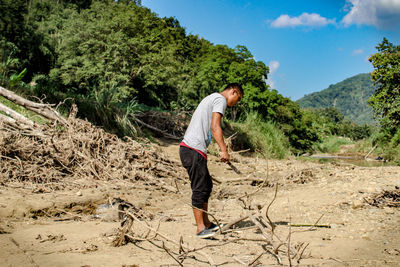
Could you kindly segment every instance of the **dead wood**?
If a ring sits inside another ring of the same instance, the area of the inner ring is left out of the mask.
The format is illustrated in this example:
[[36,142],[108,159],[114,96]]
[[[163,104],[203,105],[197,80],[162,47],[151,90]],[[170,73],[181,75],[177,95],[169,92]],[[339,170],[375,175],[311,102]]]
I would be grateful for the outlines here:
[[73,180],[85,177],[88,184],[96,184],[96,181],[123,180],[134,182],[145,182],[147,187],[152,185],[168,191],[177,192],[176,188],[167,184],[158,178],[182,179],[184,171],[181,165],[171,160],[153,147],[141,144],[131,139],[121,140],[114,135],[92,125],[86,121],[70,117],[67,126],[63,129],[59,129],[56,124],[46,125],[39,125],[33,130],[27,129],[18,124],[15,120],[10,123],[1,123],[3,116],[8,120],[14,120],[10,117],[0,114],[0,155],[2,162],[0,169],[0,179],[8,183],[12,181],[26,182],[43,185],[45,187],[56,185],[58,189],[73,186],[82,186],[82,184],[76,184]]
[[164,234],[148,225],[145,221],[143,221],[138,218],[133,214],[131,212],[127,212],[126,214],[131,217],[134,221],[136,221],[141,224],[145,227],[152,231],[162,238],[171,243],[175,245],[179,248],[182,247],[188,251],[192,251],[201,255],[206,258],[211,266],[216,266],[216,264],[212,258],[209,255],[202,251],[196,250],[192,248],[188,245],[185,245],[180,242],[174,240],[170,238]]
[[57,121],[65,125],[67,122],[56,110],[52,109],[50,104],[40,104],[26,99],[18,95],[13,92],[6,89],[0,86],[0,95],[1,95],[9,100],[30,110],[44,117],[53,121]]
[[397,188],[393,190],[383,190],[383,191],[379,193],[373,194],[371,196],[364,198],[364,201],[370,205],[373,206],[381,208],[386,207],[400,207],[400,190],[397,186]]
[[0,111],[2,111],[13,118],[14,120],[31,127],[33,127],[34,124],[33,121],[30,120],[26,118],[26,117],[10,108],[1,103],[0,104]]

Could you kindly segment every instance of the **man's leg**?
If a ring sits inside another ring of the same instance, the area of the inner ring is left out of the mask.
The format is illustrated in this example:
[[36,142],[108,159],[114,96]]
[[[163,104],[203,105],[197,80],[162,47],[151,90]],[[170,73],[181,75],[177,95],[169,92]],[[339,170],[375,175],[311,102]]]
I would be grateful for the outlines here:
[[193,210],[194,217],[196,222],[197,229],[196,233],[198,233],[202,231],[206,226],[204,222],[204,218],[203,216],[204,212],[201,210],[194,207]]
[[197,228],[197,232],[195,233],[198,233],[204,229],[205,228],[209,227],[211,224],[210,220],[209,222],[208,214],[205,212],[203,211],[208,211],[208,203],[203,203],[203,210],[195,208],[193,208],[193,211],[196,223]]
[[[208,213],[204,212],[203,213],[203,220],[204,224],[207,228],[211,225],[211,221],[210,223],[208,216]],[[203,206],[203,210],[208,211],[208,203],[204,203]]]

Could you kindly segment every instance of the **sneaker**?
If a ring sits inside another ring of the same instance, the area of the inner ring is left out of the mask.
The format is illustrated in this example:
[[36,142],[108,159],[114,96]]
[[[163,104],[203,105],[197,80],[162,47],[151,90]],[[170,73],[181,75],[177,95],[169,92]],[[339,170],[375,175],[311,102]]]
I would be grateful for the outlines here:
[[216,234],[215,231],[213,231],[207,228],[204,229],[195,235],[198,237],[201,238],[208,238],[214,236]]
[[219,226],[211,222],[211,224],[207,229],[211,230],[212,231],[217,231],[225,225],[223,224],[219,224]]

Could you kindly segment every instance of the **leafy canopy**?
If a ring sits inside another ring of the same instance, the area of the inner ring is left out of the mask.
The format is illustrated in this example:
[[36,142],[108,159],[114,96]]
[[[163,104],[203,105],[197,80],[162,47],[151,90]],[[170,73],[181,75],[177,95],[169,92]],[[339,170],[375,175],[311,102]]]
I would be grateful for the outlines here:
[[374,70],[371,74],[371,78],[378,85],[376,90],[369,100],[369,102],[373,109],[376,116],[380,118],[382,126],[389,129],[393,134],[400,126],[400,46],[396,46],[390,43],[385,37],[382,42],[376,47],[379,52],[373,55],[368,59],[373,64]]

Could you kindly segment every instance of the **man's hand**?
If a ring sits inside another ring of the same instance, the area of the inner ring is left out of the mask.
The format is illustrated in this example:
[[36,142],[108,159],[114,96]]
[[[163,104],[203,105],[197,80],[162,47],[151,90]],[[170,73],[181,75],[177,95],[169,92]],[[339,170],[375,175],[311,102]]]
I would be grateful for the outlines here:
[[221,161],[224,162],[228,162],[230,161],[230,157],[227,151],[221,151],[220,156]]

